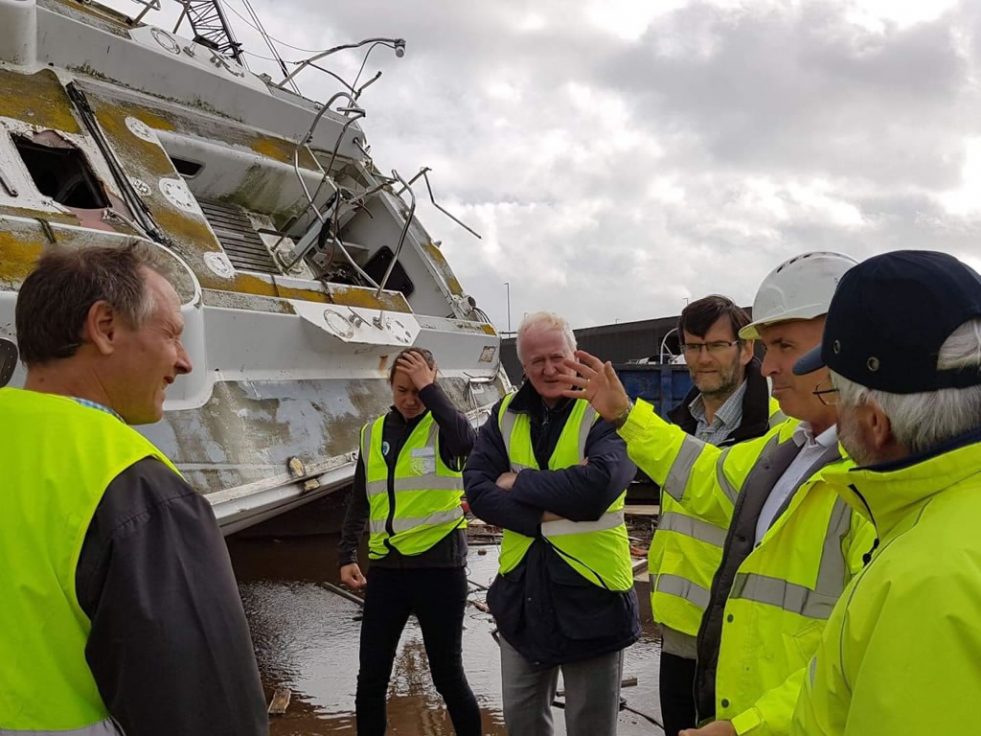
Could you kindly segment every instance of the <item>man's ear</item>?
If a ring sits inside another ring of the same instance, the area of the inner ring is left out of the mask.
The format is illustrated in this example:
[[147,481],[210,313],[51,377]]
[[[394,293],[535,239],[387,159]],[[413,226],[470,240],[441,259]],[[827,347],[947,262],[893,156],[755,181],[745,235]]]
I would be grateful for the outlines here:
[[742,342],[740,346],[740,362],[742,366],[748,365],[752,360],[754,356],[755,341],[751,339]]
[[876,450],[879,451],[889,446],[895,442],[892,432],[890,419],[881,408],[873,404],[867,407],[869,412],[868,423],[868,433]]
[[104,300],[98,300],[90,307],[83,325],[82,343],[91,343],[101,355],[111,355],[115,349],[115,342],[119,325],[118,316],[112,306]]

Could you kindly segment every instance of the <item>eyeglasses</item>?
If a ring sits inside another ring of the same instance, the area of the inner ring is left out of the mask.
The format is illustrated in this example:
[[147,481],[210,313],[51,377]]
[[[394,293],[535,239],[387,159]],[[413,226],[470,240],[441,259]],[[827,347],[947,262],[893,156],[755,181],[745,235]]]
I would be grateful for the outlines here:
[[717,354],[722,352],[733,346],[741,344],[742,340],[737,339],[733,341],[715,341],[704,343],[683,343],[681,346],[684,353],[690,355],[699,355],[704,348],[709,354]]
[[826,384],[818,384],[812,394],[816,396],[824,406],[834,406],[838,404],[839,389],[832,386],[830,387]]

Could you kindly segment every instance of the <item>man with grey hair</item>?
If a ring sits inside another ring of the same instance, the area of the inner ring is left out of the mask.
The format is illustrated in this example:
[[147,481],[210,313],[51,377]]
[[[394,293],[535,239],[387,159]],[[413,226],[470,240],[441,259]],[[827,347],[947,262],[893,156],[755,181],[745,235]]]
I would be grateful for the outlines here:
[[962,733],[973,731],[981,676],[978,660],[981,649],[981,535],[977,534],[981,511],[981,276],[949,254],[902,250],[871,258],[845,274],[830,306],[821,346],[798,362],[795,371],[803,375],[827,365],[834,385],[826,394],[837,397],[841,442],[859,466],[847,471],[829,471],[825,477],[849,504],[875,523],[881,543],[870,564],[852,580],[832,612],[807,675],[794,717],[793,734],[819,735]]
[[123,733],[141,736],[260,736],[268,733],[265,703],[247,623],[226,548],[209,502],[194,491],[166,456],[131,426],[161,420],[166,388],[193,367],[181,341],[183,325],[179,295],[164,276],[156,252],[140,245],[121,248],[50,249],[20,286],[15,311],[18,344],[27,372],[24,388],[0,388],[0,462],[4,475],[0,516],[0,733],[63,733],[78,736],[109,736]]
[[605,736],[616,732],[624,648],[635,642],[640,632],[624,512],[625,488],[636,471],[617,432],[584,401],[562,396],[572,383],[564,361],[573,355],[576,339],[566,320],[549,312],[530,314],[518,329],[517,350],[527,378],[519,390],[500,401],[481,430],[464,472],[466,495],[475,515],[505,530],[501,545],[499,573],[487,596],[500,633],[505,721],[511,736],[548,736],[553,732],[552,705],[560,668],[564,678],[566,732],[572,736]]

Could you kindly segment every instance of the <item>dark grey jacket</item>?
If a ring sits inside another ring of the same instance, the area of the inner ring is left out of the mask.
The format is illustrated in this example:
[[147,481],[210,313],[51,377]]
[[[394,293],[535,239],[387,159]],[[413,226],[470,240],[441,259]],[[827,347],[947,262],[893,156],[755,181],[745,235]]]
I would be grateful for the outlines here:
[[266,706],[246,618],[225,544],[209,502],[157,459],[145,458],[121,473],[108,486],[87,531],[76,570],[76,591],[79,602],[92,624],[85,655],[107,709],[129,736],[268,736]]

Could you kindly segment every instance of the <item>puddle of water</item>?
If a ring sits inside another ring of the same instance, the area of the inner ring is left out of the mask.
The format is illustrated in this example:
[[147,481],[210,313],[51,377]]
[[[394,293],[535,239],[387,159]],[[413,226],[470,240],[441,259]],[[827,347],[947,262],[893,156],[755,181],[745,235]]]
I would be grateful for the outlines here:
[[[286,715],[271,717],[271,736],[333,734],[356,735],[354,709],[361,607],[320,585],[324,582],[338,583],[335,535],[284,538],[229,538],[229,547],[251,629],[268,701],[276,688],[289,687],[294,694]],[[421,632],[414,618],[410,618],[399,645],[388,698],[389,734],[409,736],[433,736],[454,733],[442,700],[431,683]],[[484,734],[505,736],[502,712],[499,650],[492,636],[493,618],[470,605],[466,611],[463,642],[466,673],[481,708]],[[646,628],[642,640],[625,652],[624,677],[637,676],[639,685],[621,691],[629,706],[661,719],[656,695],[660,645],[651,627]],[[468,579],[488,586],[497,572],[497,547],[475,547],[470,549]],[[661,730],[636,714],[621,710],[618,733],[627,736],[642,734],[661,736]],[[556,734],[565,734],[561,709],[555,709]],[[485,592],[474,589],[471,600],[484,600]]]

